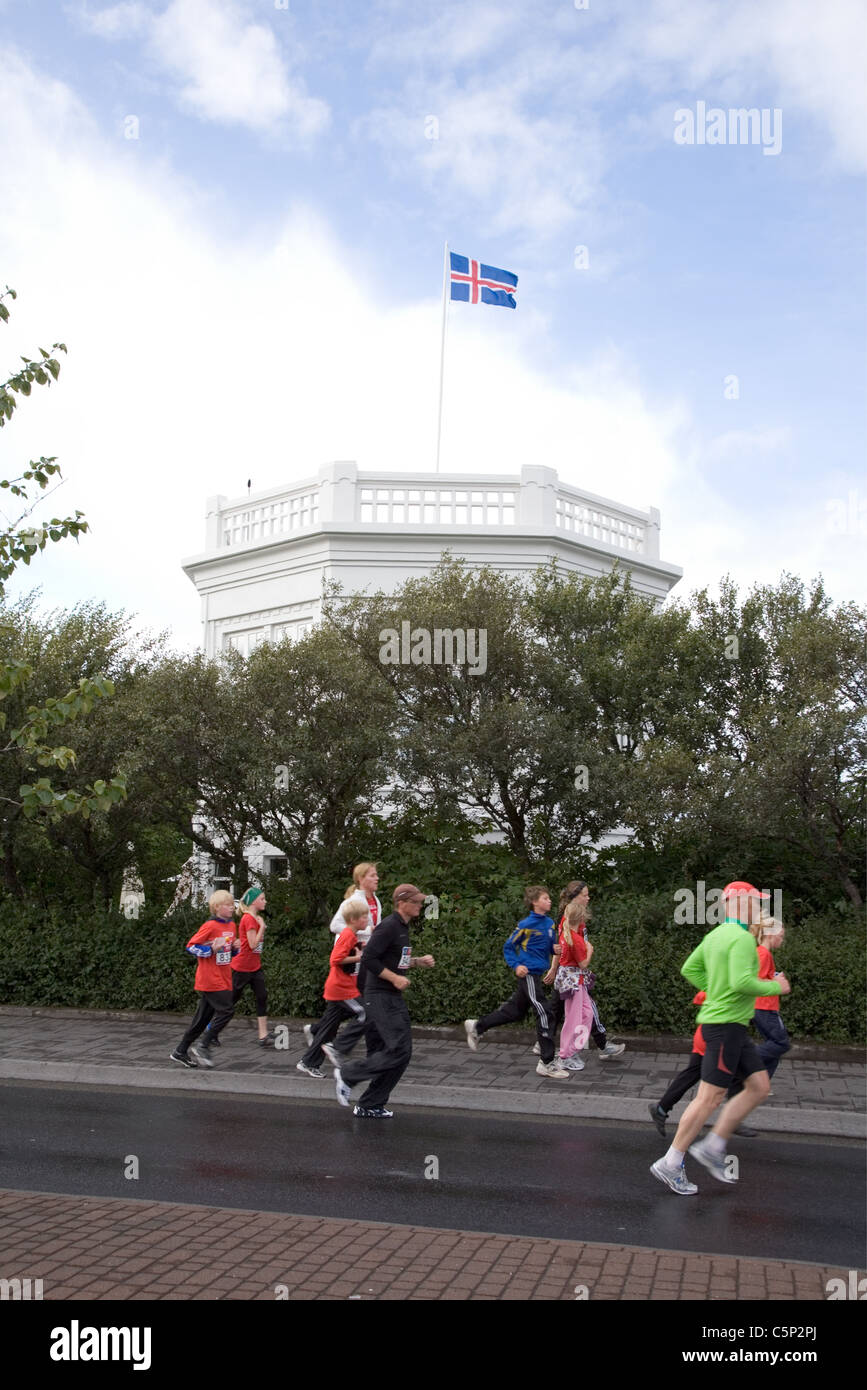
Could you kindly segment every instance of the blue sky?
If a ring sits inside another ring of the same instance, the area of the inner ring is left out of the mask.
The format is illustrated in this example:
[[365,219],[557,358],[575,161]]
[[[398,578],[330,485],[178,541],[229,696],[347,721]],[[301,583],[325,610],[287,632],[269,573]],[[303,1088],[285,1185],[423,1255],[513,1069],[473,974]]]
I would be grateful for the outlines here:
[[[204,497],[311,476],[328,457],[355,457],[361,467],[431,467],[443,244],[519,273],[518,311],[454,309],[450,315],[444,468],[515,472],[522,462],[550,462],[569,481],[635,506],[662,508],[664,556],[685,568],[684,590],[713,582],[728,569],[745,585],[791,569],[808,580],[822,571],[835,598],[862,597],[867,494],[864,478],[864,15],[856,0],[645,0],[592,0],[581,10],[570,0],[369,0],[125,0],[0,0],[0,121],[7,193],[0,207],[0,279],[20,292],[1,363],[50,336],[71,346],[58,389],[23,410],[3,441],[5,477],[26,451],[58,454],[67,478],[56,505],[83,508],[95,529],[76,551],[49,556],[37,569],[47,604],[101,596],[188,644],[198,639],[198,601],[178,562],[202,549]],[[680,145],[673,138],[676,110],[706,108],[776,110],[781,149],[766,155],[760,144]],[[590,264],[576,268],[577,246],[586,246]]]

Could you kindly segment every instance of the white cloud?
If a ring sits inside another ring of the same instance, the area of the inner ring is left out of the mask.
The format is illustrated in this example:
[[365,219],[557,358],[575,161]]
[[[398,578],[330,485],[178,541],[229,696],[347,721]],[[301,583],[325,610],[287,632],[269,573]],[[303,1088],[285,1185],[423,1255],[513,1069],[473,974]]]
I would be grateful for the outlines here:
[[[397,30],[375,40],[371,58],[381,76],[382,100],[359,128],[386,148],[397,171],[409,162],[433,182],[447,212],[471,206],[485,231],[525,231],[536,239],[608,214],[598,208],[608,170],[624,153],[672,140],[672,112],[686,93],[728,105],[782,108],[787,150],[791,117],[806,117],[826,133],[826,150],[817,144],[811,156],[820,164],[857,172],[867,166],[867,96],[863,0],[838,0],[830,7],[809,0],[653,0],[611,0],[607,7],[578,12],[562,0],[491,5],[454,0],[438,5],[435,18],[401,23],[404,11],[386,7],[385,20]],[[424,118],[432,114],[440,121],[439,141],[424,139]]]
[[[58,454],[67,480],[50,507],[84,510],[94,529],[78,546],[60,545],[30,568],[25,581],[45,583],[46,604],[63,605],[91,595],[138,612],[150,626],[169,626],[185,644],[199,641],[199,600],[179,564],[203,548],[205,499],[216,492],[240,496],[251,476],[255,490],[311,477],[328,458],[356,458],[361,469],[428,470],[433,466],[439,349],[439,297],[389,310],[364,291],[366,265],[339,243],[315,211],[296,205],[274,240],[252,229],[245,241],[220,234],[220,206],[161,163],[150,163],[145,145],[106,141],[75,94],[6,52],[0,114],[5,135],[5,195],[0,211],[0,279],[20,292],[10,325],[0,331],[3,359],[62,337],[70,347],[58,385],[26,400],[2,439],[5,475],[38,454]],[[491,310],[482,315],[455,304],[449,331],[443,469],[516,473],[524,462],[547,462],[568,482],[634,506],[659,505],[663,514],[663,556],[687,569],[684,588],[715,580],[729,564],[725,522],[739,527],[733,569],[745,583],[764,566],[772,578],[785,565],[808,576],[824,564],[834,594],[856,591],[847,547],[811,526],[822,499],[780,501],[782,521],[759,516],[706,481],[700,440],[687,408],[679,401],[649,401],[634,370],[609,348],[563,367],[557,380],[535,366],[546,325],[536,316]],[[834,496],[858,484],[841,475]]]
[[273,132],[285,127],[303,141],[317,135],[329,122],[329,108],[325,102],[307,95],[304,84],[299,77],[290,77],[273,30],[264,24],[251,22],[249,6],[236,0],[174,0],[159,14],[138,3],[121,3],[100,11],[83,10],[78,17],[86,29],[108,40],[142,34],[151,59],[176,80],[179,105],[201,119],[228,125],[242,125],[261,133]]
[[701,87],[713,83],[738,106],[743,90],[764,83],[768,98],[761,103],[811,117],[828,131],[830,162],[855,172],[867,167],[867,85],[864,80],[867,34],[861,0],[835,0],[833,5],[819,6],[812,0],[734,0],[721,6],[714,0],[654,0],[637,15],[634,4],[621,2],[622,27],[618,27],[616,39],[629,50],[638,71],[643,66],[657,91],[663,82],[682,83],[701,97]]
[[98,37],[111,40],[126,38],[144,31],[148,26],[152,18],[152,12],[138,0],[125,0],[102,10],[92,11],[87,5],[83,5],[73,14],[83,28]]

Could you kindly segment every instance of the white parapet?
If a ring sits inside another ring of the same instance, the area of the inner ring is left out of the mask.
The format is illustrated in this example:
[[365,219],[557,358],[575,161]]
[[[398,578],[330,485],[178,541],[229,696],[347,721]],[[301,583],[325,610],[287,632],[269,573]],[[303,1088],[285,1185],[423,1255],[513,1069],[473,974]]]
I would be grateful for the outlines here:
[[231,500],[219,495],[207,500],[206,552],[184,562],[184,569],[201,594],[206,651],[212,655],[231,645],[246,653],[260,641],[299,635],[318,617],[323,580],[337,580],[346,593],[394,589],[407,580],[430,572],[446,550],[475,566],[488,565],[512,574],[526,572],[556,557],[565,569],[597,576],[619,563],[629,570],[636,589],[662,600],[683,572],[659,557],[660,516],[656,509],[641,511],[561,482],[555,470],[543,465],[524,465],[519,476],[359,472],[353,460],[324,465],[316,478]]

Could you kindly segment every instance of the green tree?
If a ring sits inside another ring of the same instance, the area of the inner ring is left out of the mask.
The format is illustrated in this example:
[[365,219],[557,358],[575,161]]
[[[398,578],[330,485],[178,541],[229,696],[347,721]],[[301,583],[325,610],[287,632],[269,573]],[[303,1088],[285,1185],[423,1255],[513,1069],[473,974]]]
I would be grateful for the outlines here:
[[[39,705],[28,705],[21,720],[10,727],[6,710],[0,710],[0,735],[6,736],[0,754],[24,754],[31,774],[41,766],[65,771],[75,766],[76,754],[69,746],[53,744],[56,732],[92,709],[96,702],[112,693],[111,681],[100,674],[82,677],[62,696],[49,696]],[[21,563],[27,566],[48,543],[82,535],[88,528],[79,511],[72,517],[54,517],[43,524],[25,524],[51,480],[59,478],[60,471],[55,458],[41,457],[12,479],[0,478],[0,488],[17,500],[14,519],[3,513],[0,528],[0,600],[5,592],[5,584]],[[6,796],[1,804],[5,812],[21,810],[27,815],[54,819],[68,813],[87,818],[96,810],[104,810],[123,798],[126,790],[122,778],[98,779],[82,791],[56,788],[50,777],[42,776],[19,787],[17,796]],[[34,385],[48,386],[59,377],[60,363],[54,352],[66,352],[65,344],[55,343],[51,352],[39,348],[40,358],[21,357],[23,365],[0,384],[0,428],[6,428],[23,398],[29,396]],[[25,692],[33,675],[33,666],[12,653],[0,663],[0,700],[5,700],[14,692]],[[9,321],[9,310],[5,300],[17,297],[9,287],[0,298],[0,323]]]

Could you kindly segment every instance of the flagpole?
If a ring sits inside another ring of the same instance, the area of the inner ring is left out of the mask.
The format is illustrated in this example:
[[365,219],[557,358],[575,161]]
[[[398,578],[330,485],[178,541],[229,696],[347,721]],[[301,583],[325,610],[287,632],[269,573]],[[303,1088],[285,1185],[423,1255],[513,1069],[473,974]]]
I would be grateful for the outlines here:
[[444,249],[442,312],[441,351],[437,439],[436,462],[436,473],[440,469],[443,405],[444,366],[446,335],[447,310],[448,300],[447,296],[449,261],[448,242],[445,242]]

